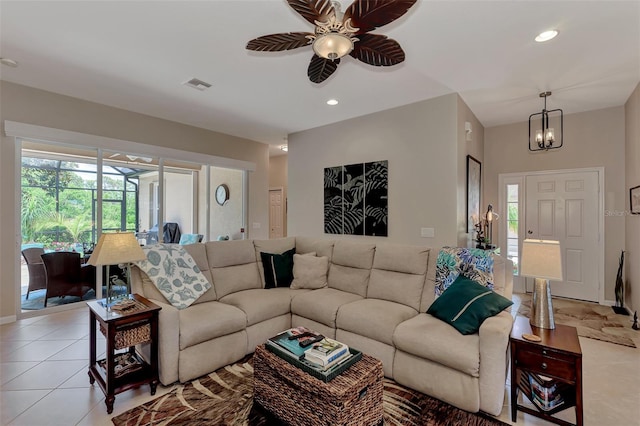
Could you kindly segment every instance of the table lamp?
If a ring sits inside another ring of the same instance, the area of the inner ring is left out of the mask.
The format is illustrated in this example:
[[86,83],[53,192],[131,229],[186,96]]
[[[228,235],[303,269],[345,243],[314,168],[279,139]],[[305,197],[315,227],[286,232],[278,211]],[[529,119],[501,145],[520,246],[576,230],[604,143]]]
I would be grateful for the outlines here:
[[532,309],[530,316],[530,324],[535,327],[547,329],[554,329],[555,325],[553,315],[553,310],[549,280],[563,280],[562,262],[560,245],[558,241],[540,240],[530,240],[528,239],[523,241],[520,267],[520,276],[535,277],[534,286]]
[[[130,267],[131,262],[142,260],[146,260],[146,256],[139,244],[133,233],[129,232],[117,233],[103,233],[100,238],[89,259],[88,263],[95,266],[107,266],[107,286],[106,306],[109,307],[115,304],[122,298],[127,298],[131,292]],[[122,263],[126,264],[126,281],[127,290],[126,295],[117,296],[109,275],[109,266]]]

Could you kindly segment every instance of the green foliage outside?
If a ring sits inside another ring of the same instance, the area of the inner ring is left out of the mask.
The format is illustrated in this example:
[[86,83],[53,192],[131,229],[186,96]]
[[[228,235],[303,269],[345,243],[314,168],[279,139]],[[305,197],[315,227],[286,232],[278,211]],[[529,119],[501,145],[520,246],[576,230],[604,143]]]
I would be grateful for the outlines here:
[[[33,167],[22,167],[22,192],[21,215],[22,243],[36,242],[44,244],[46,249],[67,250],[74,248],[75,243],[91,243],[93,232],[92,206],[96,197],[96,174],[51,168],[50,160],[23,159],[23,165],[32,165]],[[124,178],[111,175],[103,175],[103,229],[121,230],[121,216],[123,191],[125,187]],[[136,230],[135,193],[127,193],[126,230]],[[58,184],[57,192],[59,203],[56,203],[56,180]],[[64,166],[75,166],[72,162]],[[133,189],[133,184],[126,187]],[[112,203],[106,200],[118,201]]]

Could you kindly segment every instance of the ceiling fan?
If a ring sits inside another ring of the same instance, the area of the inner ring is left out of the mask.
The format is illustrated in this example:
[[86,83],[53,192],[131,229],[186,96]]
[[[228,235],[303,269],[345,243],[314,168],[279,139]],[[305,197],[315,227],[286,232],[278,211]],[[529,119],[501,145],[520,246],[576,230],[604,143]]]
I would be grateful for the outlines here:
[[348,54],[356,59],[373,66],[392,66],[404,61],[405,54],[398,42],[383,35],[369,34],[368,32],[392,22],[402,16],[415,4],[417,0],[356,0],[342,13],[339,1],[325,0],[287,0],[288,4],[305,19],[316,26],[314,33],[304,32],[294,32],[265,35],[249,41],[245,48],[256,51],[282,51],[312,45],[314,52],[307,73],[310,80],[315,83],[321,83],[334,73],[342,57]]

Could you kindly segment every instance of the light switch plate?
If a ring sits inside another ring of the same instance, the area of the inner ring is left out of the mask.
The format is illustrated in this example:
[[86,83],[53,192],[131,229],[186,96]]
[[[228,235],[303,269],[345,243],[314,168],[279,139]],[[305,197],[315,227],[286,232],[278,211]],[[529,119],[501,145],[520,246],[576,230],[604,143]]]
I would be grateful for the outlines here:
[[421,237],[426,238],[433,238],[435,235],[435,229],[433,228],[421,228]]

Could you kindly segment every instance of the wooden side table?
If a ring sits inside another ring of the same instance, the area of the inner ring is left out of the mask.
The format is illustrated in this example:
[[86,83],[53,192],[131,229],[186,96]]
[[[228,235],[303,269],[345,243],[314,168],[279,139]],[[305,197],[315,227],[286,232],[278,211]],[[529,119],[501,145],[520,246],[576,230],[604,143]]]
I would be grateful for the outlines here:
[[[88,375],[91,384],[97,381],[106,396],[105,401],[108,415],[112,413],[116,394],[149,383],[151,390],[151,396],[155,394],[158,382],[158,312],[162,309],[137,293],[129,296],[135,303],[134,307],[125,311],[108,310],[104,305],[105,299],[87,302],[90,314],[90,355]],[[102,360],[96,360],[96,321],[106,339],[106,358]],[[136,353],[135,344],[151,342],[150,364],[146,363],[140,355]],[[124,352],[115,352],[126,348]]]
[[[573,327],[557,324],[555,329],[551,330],[534,327],[530,325],[528,318],[518,316],[515,321],[510,338],[511,356],[511,407],[512,421],[516,423],[517,409],[534,416],[539,417],[556,424],[567,426],[573,426],[573,424],[553,416],[555,413],[575,406],[576,420],[576,426],[583,426],[582,371],[582,355],[577,330]],[[560,394],[563,402],[555,407],[546,410],[539,407],[539,403],[535,404],[531,383],[533,379],[543,387],[554,390],[553,394]],[[534,405],[537,409],[518,404],[517,399],[518,391],[522,392]],[[541,342],[533,342],[523,339],[522,334],[531,334],[541,337]]]

